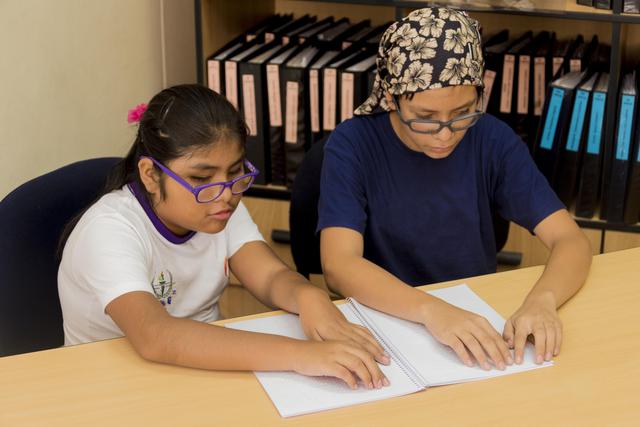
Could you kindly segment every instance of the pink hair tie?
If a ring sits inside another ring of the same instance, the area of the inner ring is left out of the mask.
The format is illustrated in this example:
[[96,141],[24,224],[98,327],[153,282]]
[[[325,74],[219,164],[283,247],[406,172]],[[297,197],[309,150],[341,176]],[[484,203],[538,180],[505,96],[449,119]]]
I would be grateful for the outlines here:
[[147,104],[141,103],[134,108],[130,110],[129,110],[127,118],[128,123],[136,123],[140,122],[141,119],[143,114],[146,110],[147,108]]

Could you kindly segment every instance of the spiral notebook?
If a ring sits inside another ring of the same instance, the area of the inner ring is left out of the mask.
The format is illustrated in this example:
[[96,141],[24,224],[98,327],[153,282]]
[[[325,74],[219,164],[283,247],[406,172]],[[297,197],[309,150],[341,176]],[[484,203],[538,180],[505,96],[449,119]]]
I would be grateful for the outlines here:
[[[432,337],[422,325],[391,316],[362,305],[352,298],[348,298],[346,302],[337,306],[350,322],[367,327],[390,355],[392,360],[389,366],[379,365],[390,382],[390,386],[379,389],[369,390],[363,387],[353,390],[340,380],[328,377],[308,377],[292,372],[255,372],[256,376],[282,417],[289,417],[395,397],[420,391],[435,386],[479,380],[551,366],[552,361],[539,365],[534,362],[534,348],[528,343],[522,365],[509,365],[505,371],[494,370],[486,371],[478,367],[469,367],[463,364],[452,350]],[[497,331],[502,332],[505,320],[465,284],[427,292],[454,305],[485,317]],[[292,314],[284,314],[275,316],[228,323],[227,328],[288,336],[299,339],[306,339],[297,316]]]

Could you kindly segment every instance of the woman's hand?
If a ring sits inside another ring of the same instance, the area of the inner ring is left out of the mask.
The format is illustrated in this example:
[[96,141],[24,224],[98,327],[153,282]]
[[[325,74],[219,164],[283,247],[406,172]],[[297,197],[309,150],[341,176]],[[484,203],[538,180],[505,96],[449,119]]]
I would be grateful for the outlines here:
[[452,348],[463,363],[469,366],[474,366],[473,357],[477,361],[478,365],[486,370],[491,369],[490,360],[499,370],[504,370],[507,364],[513,364],[512,357],[507,344],[498,333],[485,318],[449,304],[437,298],[433,299],[425,309],[423,324],[438,341]]
[[390,363],[390,358],[368,329],[362,326],[350,323],[331,301],[326,293],[319,289],[311,288],[301,293],[298,301],[299,315],[303,330],[309,339],[317,341],[325,341],[330,340],[347,342],[360,348],[372,355],[375,360],[386,365]]
[[523,304],[507,321],[504,329],[503,336],[510,348],[515,348],[515,359],[518,364],[522,363],[527,339],[532,336],[535,346],[536,364],[545,361],[550,361],[552,357],[559,355],[562,339],[562,324],[557,314],[555,299],[551,293],[528,297]]

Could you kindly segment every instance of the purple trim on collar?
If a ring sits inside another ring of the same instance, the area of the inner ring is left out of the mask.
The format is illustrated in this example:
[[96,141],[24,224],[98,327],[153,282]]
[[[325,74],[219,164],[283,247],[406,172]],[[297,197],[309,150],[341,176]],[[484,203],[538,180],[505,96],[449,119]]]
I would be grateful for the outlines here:
[[182,236],[177,235],[170,230],[165,225],[156,214],[152,208],[147,198],[142,191],[138,183],[134,181],[128,184],[127,185],[140,204],[157,231],[168,241],[175,244],[182,244],[186,242],[194,236],[197,232],[192,231]]

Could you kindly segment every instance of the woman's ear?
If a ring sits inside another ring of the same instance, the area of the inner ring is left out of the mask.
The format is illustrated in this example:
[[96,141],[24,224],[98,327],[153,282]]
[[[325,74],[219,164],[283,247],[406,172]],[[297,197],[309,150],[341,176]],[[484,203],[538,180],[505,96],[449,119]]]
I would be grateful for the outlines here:
[[159,193],[160,187],[160,176],[152,161],[147,158],[141,158],[138,163],[138,170],[140,178],[148,193],[151,194]]
[[385,95],[384,94],[388,107],[393,111],[397,110],[395,99],[389,92],[386,92]]

